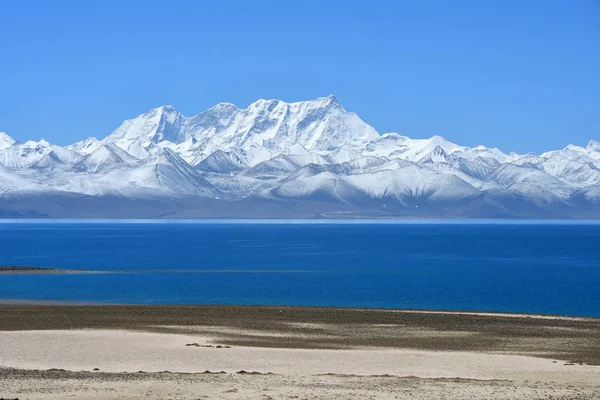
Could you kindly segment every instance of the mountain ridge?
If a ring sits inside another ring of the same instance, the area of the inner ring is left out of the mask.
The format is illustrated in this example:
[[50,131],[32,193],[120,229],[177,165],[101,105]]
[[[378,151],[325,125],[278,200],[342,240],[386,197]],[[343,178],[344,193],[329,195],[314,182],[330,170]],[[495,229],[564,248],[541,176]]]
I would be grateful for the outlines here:
[[[258,208],[255,217],[375,217],[548,218],[600,218],[600,142],[591,139],[586,146],[568,145],[562,149],[533,154],[504,153],[496,148],[462,146],[437,135],[427,139],[414,139],[391,132],[380,134],[353,112],[347,112],[334,95],[313,100],[290,103],[278,100],[259,100],[242,109],[230,103],[220,103],[191,117],[184,116],[171,105],[161,106],[127,120],[101,140],[91,137],[62,148],[44,140],[19,143],[5,133],[0,134],[0,215],[57,216],[57,209],[73,218],[102,215],[102,211],[86,209],[83,199],[116,208],[104,210],[107,216],[127,217],[136,204],[168,204],[169,212],[153,207],[144,207],[150,217],[202,217],[252,215],[251,210],[240,209],[249,203]],[[58,203],[52,207],[44,205],[44,192]],[[74,206],[71,214],[59,204],[61,200]]]

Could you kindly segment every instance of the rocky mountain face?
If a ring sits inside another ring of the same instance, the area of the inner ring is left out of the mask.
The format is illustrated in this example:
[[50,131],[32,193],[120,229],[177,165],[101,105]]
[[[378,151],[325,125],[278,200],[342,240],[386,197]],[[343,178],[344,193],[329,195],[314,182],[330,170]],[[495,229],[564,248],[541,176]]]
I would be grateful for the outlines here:
[[224,217],[315,218],[393,217],[450,218],[600,218],[600,143],[592,140],[586,147],[572,146],[540,154],[506,154],[496,148],[459,146],[437,135],[427,139],[413,139],[393,133],[380,134],[355,114],[346,111],[333,95],[311,101],[291,103],[275,100],[259,100],[243,110],[229,103],[222,103],[191,117],[185,117],[171,106],[161,106],[123,123],[104,139],[89,138],[63,148],[43,140],[20,143],[0,132],[0,217],[197,218]]

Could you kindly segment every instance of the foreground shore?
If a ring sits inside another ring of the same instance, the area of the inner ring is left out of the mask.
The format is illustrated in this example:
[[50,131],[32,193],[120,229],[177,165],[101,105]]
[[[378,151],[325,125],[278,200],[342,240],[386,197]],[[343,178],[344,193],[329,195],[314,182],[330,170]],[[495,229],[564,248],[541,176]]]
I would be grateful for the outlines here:
[[7,304],[0,307],[0,397],[25,399],[94,398],[120,399],[277,398],[389,398],[456,399],[469,398],[600,399],[600,319],[504,314],[288,307],[148,306],[64,306]]

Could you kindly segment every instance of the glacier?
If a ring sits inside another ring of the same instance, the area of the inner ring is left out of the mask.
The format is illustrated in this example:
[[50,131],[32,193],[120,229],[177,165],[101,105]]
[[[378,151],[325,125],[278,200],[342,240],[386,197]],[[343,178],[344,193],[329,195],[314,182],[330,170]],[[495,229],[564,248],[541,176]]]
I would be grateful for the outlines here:
[[354,113],[346,111],[334,95],[313,100],[289,103],[278,100],[258,100],[243,110],[230,103],[221,103],[188,118],[169,105],[159,107],[124,122],[104,139],[91,137],[64,147],[43,140],[21,143],[0,131],[0,218],[561,218],[600,219],[600,142],[591,140],[586,147],[573,145],[539,154],[505,153],[496,148],[461,146],[436,135],[428,139],[414,139],[392,132],[381,134]]

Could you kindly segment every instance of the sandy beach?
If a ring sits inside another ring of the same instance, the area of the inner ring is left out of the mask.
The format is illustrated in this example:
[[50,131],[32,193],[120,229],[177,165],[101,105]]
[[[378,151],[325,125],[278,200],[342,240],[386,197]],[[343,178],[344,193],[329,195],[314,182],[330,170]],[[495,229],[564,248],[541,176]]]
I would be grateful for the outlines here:
[[4,304],[0,306],[0,397],[26,399],[60,399],[68,397],[86,399],[199,399],[203,398],[302,399],[364,398],[401,399],[513,399],[600,399],[600,319],[510,314],[284,307],[229,307],[73,306]]

